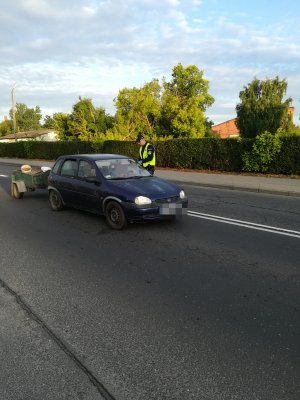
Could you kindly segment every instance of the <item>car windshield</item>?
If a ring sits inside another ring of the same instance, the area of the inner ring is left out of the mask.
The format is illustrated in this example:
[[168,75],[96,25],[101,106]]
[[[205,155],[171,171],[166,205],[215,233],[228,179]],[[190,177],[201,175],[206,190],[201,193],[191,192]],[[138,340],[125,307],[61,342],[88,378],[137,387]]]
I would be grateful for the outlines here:
[[145,169],[138,164],[137,164],[135,160],[127,158],[113,158],[111,159],[97,160],[96,163],[97,166],[103,175],[105,179],[109,180],[122,179],[129,179],[147,177],[151,177],[151,174]]

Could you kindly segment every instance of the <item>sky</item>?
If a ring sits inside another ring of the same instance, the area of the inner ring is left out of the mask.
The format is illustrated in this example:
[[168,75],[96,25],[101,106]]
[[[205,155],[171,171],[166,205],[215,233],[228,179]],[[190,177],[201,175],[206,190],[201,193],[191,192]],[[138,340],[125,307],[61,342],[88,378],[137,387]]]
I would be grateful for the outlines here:
[[195,64],[209,82],[209,92],[215,99],[214,105],[206,110],[206,116],[216,124],[236,117],[235,107],[239,102],[239,92],[256,78],[262,80],[273,79],[277,76],[289,84],[285,99],[291,97],[295,108],[294,123],[300,125],[300,4],[299,0],[199,0],[12,0],[6,1],[2,0],[0,16],[0,121],[8,115],[11,108],[13,90],[15,102],[23,103],[32,108],[39,106],[44,116],[59,112],[72,113],[72,107],[78,100],[80,96],[90,98],[96,107],[104,107],[107,113],[115,115],[114,100],[122,88],[140,87],[154,79],[170,81],[173,68],[180,62],[184,67]]

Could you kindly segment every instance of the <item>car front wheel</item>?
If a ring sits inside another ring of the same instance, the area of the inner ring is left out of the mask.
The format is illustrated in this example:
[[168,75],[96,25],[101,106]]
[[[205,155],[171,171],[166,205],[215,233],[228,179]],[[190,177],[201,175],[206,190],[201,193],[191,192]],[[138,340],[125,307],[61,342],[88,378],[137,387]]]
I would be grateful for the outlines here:
[[127,225],[127,220],[125,215],[123,209],[119,203],[115,201],[110,201],[107,205],[105,211],[105,213],[106,219],[110,227],[116,230],[120,230],[126,227]]
[[59,211],[63,209],[63,203],[60,194],[54,190],[51,190],[49,193],[49,198],[51,209],[54,211]]

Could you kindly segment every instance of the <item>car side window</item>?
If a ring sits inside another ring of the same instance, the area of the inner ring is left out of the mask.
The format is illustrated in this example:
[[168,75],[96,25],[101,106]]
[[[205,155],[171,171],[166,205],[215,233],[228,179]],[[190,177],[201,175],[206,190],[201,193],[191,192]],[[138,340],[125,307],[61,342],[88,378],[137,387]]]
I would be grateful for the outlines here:
[[65,160],[62,166],[61,171],[61,175],[66,176],[72,177],[76,177],[77,173],[77,164],[76,160],[72,160],[68,159],[69,160]]
[[52,172],[55,174],[57,174],[59,170],[60,166],[62,162],[62,160],[58,160],[55,164],[53,168],[52,167]]
[[79,165],[78,173],[78,177],[82,178],[95,177],[96,175],[96,171],[95,169],[90,162],[84,160],[80,160]]

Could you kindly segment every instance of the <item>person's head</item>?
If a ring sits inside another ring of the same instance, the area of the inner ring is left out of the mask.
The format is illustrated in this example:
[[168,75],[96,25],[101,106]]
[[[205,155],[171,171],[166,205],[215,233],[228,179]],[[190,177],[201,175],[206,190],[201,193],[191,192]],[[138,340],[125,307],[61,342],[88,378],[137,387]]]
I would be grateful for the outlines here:
[[145,145],[146,141],[143,135],[142,134],[138,134],[137,138],[136,136],[136,140],[135,142],[141,146]]

